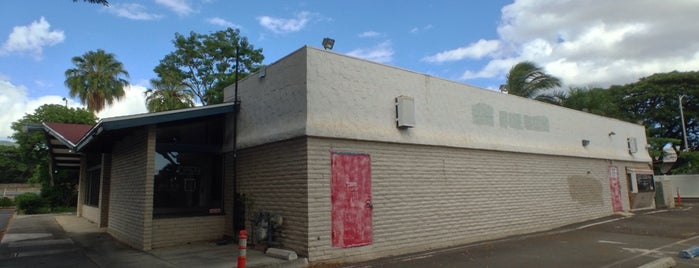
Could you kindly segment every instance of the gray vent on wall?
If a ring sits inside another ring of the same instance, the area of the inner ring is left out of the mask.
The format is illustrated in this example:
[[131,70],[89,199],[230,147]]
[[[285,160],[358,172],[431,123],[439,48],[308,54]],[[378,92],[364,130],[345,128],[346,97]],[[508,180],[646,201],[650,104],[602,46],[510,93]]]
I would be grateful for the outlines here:
[[396,123],[398,128],[410,128],[415,126],[415,113],[414,98],[407,96],[401,96],[396,97],[395,101],[396,113]]

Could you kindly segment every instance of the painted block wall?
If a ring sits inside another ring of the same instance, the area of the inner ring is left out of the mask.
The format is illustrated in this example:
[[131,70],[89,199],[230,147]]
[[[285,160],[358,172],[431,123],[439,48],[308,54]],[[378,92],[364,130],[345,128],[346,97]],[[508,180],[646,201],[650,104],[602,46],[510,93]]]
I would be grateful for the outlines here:
[[[342,55],[329,51],[304,47],[266,67],[264,78],[254,73],[239,83],[241,105],[238,142],[241,148],[307,135],[335,138],[442,146],[605,159],[651,163],[646,148],[645,130],[642,126],[497,92]],[[396,129],[394,99],[401,95],[413,97],[415,101],[415,128]],[[629,154],[627,138],[636,138],[638,152]],[[234,86],[225,89],[225,101],[232,101]],[[583,140],[591,141],[587,147],[582,145]]]
[[[312,48],[305,47],[266,67],[266,76],[251,75],[241,82],[238,145],[240,157],[238,174],[240,191],[252,193],[257,209],[280,210],[294,221],[285,223],[285,228],[290,228],[283,245],[309,257],[311,261],[343,259],[368,259],[549,229],[612,214],[608,169],[611,164],[624,171],[627,167],[648,168],[651,161],[646,149],[645,129],[641,126],[525,99]],[[330,151],[366,153],[372,156],[375,241],[370,246],[342,249],[330,247]],[[396,129],[394,98],[403,95],[415,98],[415,128]],[[620,173],[621,198],[624,211],[629,209],[628,183]],[[638,153],[629,153],[627,142],[628,137],[636,138]],[[233,85],[225,89],[225,101],[233,101]],[[229,123],[225,151],[232,151]],[[295,147],[296,142],[306,143],[305,149]],[[589,140],[591,145],[583,146],[581,140]]]
[[112,170],[110,190],[110,213],[108,219],[108,232],[117,239],[136,249],[151,250],[152,228],[152,202],[153,194],[152,163],[153,159],[150,148],[154,147],[155,135],[149,132],[147,128],[142,128],[132,132],[114,144],[112,152]]
[[[309,204],[308,193],[306,143],[304,138],[299,138],[280,142],[272,143],[245,149],[238,151],[239,158],[238,171],[238,192],[246,194],[247,198],[253,201],[252,206],[247,208],[248,220],[255,216],[257,212],[264,211],[283,216],[283,223],[279,239],[281,247],[291,249],[302,255],[306,255],[308,251],[308,231],[309,225],[308,210]],[[249,237],[255,236],[254,231],[249,222],[246,223]],[[227,233],[232,233],[232,224],[226,224]],[[227,181],[233,180],[229,175]]]
[[[109,180],[111,173],[111,156],[108,154],[88,154],[87,156],[83,156],[81,160],[81,172],[79,180],[78,193],[78,211],[77,216],[85,218],[94,223],[99,227],[106,227],[108,222],[109,204]],[[85,195],[87,184],[87,176],[86,172],[87,168],[85,164],[86,160],[86,157],[100,158],[100,180],[99,207],[84,205],[85,199],[84,195]]]
[[[308,105],[306,134],[310,136],[316,136],[481,149],[608,159],[651,162],[645,147],[645,130],[642,126],[556,106],[529,99],[475,87],[447,80],[353,58],[322,50],[307,48]],[[413,97],[415,102],[415,127],[401,130],[396,127],[394,99],[402,95]],[[639,153],[628,154],[627,137],[637,138]],[[590,140],[589,146],[583,146],[581,140]]]
[[111,168],[111,154],[105,154],[107,153],[101,155],[102,159],[101,178],[100,185],[99,208],[99,216],[98,227],[106,227],[108,223],[109,211],[110,184]]
[[173,218],[153,219],[153,233],[152,248],[159,248],[171,246],[182,245],[192,242],[203,241],[211,241],[221,239],[224,232],[224,216],[207,216],[203,217],[191,217]]
[[[565,225],[611,215],[612,209],[607,167],[612,164],[621,168],[640,165],[632,162],[614,162],[585,158],[554,156],[442,147],[317,138],[308,137],[308,210],[309,224],[308,231],[309,261],[348,259],[355,261],[424,250],[551,229]],[[331,246],[330,151],[343,152],[367,153],[371,155],[374,241],[371,245],[353,248],[335,248]],[[627,183],[621,179],[622,201],[625,210],[629,210]]]
[[[246,80],[239,83],[239,99],[241,103],[238,119],[238,147],[244,148],[303,136],[306,132],[307,101],[306,88],[306,59],[304,50],[287,56],[278,62],[266,67],[267,76],[261,77],[257,74],[249,76]],[[226,124],[226,144],[223,151],[231,151],[232,132],[233,124]],[[224,101],[229,102],[234,101],[234,84],[224,89]],[[228,116],[227,122],[233,122],[233,118]]]
[[699,174],[689,174],[687,175],[672,175],[658,176],[658,178],[663,180],[670,181],[673,188],[670,189],[673,197],[677,195],[677,190],[679,189],[681,199],[682,198],[699,198]]
[[90,221],[91,222],[96,223],[99,227],[100,221],[100,209],[97,207],[85,205],[81,205],[82,207],[82,217]]

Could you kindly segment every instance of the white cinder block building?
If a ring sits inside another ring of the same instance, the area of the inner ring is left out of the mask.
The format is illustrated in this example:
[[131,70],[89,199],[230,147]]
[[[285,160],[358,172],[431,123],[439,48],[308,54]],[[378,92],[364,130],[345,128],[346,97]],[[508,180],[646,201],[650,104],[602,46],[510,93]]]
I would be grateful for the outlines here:
[[[362,260],[532,232],[610,215],[617,211],[652,206],[652,191],[644,174],[650,172],[651,160],[646,149],[645,129],[641,126],[479,88],[305,46],[241,81],[238,86],[239,105],[234,100],[235,86],[225,89],[225,104],[169,112],[103,119],[72,147],[83,154],[79,214],[106,227],[114,237],[143,250],[234,235],[243,225],[239,216],[246,215],[245,228],[255,236],[259,211],[281,216],[283,220],[273,239],[277,246],[293,250],[312,261]],[[234,192],[245,194],[234,211]]]

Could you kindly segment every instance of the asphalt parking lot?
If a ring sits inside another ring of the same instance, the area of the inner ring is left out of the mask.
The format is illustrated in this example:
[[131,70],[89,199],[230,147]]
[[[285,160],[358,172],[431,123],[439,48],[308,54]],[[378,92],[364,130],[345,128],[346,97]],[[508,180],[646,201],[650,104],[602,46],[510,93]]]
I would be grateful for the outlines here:
[[680,251],[699,244],[699,203],[686,203],[681,207],[671,209],[651,210],[634,212],[632,217],[613,216],[588,222],[567,226],[550,231],[483,242],[450,248],[379,259],[361,263],[347,264],[342,267],[501,267],[637,267],[664,257],[672,257],[679,267],[699,267],[699,257],[692,259],[683,259],[678,256]]
[[[544,232],[517,236],[491,241],[486,241],[454,247],[385,258],[359,263],[311,263],[311,267],[520,267],[636,267],[663,258],[672,257],[679,267],[699,267],[699,257],[690,260],[678,257],[680,251],[699,244],[699,203],[685,203],[681,208],[639,211],[630,216],[617,215],[576,224]],[[129,248],[113,239],[101,229],[81,218],[68,214],[49,214],[45,215],[21,215],[12,220],[7,233],[0,244],[0,267],[233,267],[237,257],[235,245],[218,246],[213,243],[189,245],[145,252]],[[288,263],[249,251],[249,267],[303,267],[301,263]],[[273,259],[278,262],[266,262],[265,259]]]

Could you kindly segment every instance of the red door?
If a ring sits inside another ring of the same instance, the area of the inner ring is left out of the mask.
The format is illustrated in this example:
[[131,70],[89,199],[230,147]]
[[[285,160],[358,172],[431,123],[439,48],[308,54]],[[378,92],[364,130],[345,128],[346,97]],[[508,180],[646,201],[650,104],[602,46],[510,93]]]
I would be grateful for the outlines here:
[[331,195],[332,209],[331,213],[332,221],[332,245],[335,247],[350,247],[371,244],[372,240],[372,210],[373,206],[371,202],[371,179],[370,156],[366,154],[331,153],[331,171],[332,175],[331,182]]
[[615,166],[609,166],[609,173],[610,189],[611,193],[612,201],[613,212],[617,212],[622,210],[620,185],[619,183],[618,168]]

